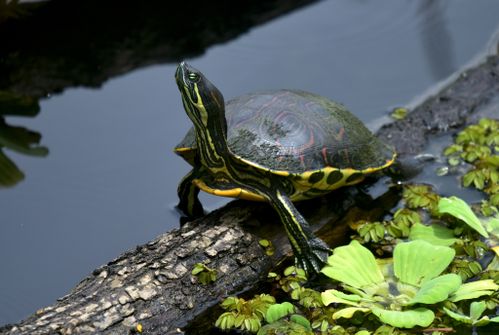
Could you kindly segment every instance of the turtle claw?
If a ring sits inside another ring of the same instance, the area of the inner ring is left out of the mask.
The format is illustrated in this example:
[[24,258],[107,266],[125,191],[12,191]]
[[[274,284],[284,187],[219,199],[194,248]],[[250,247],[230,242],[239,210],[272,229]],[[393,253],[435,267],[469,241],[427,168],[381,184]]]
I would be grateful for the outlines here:
[[326,263],[329,256],[332,250],[320,239],[318,238],[314,238],[309,240],[307,249],[303,252],[299,253],[295,251],[296,258],[296,262],[297,266],[303,269],[309,275],[313,275],[318,274],[323,267]]

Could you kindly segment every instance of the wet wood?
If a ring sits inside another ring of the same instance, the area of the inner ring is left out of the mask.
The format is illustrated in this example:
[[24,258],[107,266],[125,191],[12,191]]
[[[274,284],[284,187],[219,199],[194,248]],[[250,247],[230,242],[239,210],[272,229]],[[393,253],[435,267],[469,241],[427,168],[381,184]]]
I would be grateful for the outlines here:
[[[227,296],[241,293],[262,285],[268,272],[278,263],[289,261],[290,249],[284,232],[276,216],[267,205],[237,201],[196,221],[188,223],[181,228],[162,235],[149,243],[127,252],[118,258],[97,269],[69,293],[54,304],[40,310],[22,322],[0,329],[0,334],[130,334],[140,324],[146,334],[176,334],[191,321]],[[495,55],[489,57],[486,62],[465,72],[454,82],[415,108],[406,120],[395,122],[382,127],[378,135],[396,146],[402,155],[412,155],[421,151],[430,135],[447,132],[468,122],[480,107],[499,95],[499,57]],[[397,188],[392,188],[372,202],[360,187],[344,189],[322,198],[300,204],[299,209],[307,218],[315,231],[331,245],[336,245],[349,237],[346,221],[366,217],[375,218],[384,215],[384,207],[388,208],[398,201]],[[195,263],[204,263],[218,272],[217,279],[213,284],[202,285],[190,274]],[[277,249],[273,256],[268,256],[258,242],[261,238],[271,239]]]

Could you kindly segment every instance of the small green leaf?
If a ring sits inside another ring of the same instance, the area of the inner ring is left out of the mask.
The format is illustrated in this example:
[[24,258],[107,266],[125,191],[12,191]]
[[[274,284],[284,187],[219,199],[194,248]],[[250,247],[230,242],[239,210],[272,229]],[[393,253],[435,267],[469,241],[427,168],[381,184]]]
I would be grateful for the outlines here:
[[430,325],[433,321],[435,317],[434,313],[430,310],[425,308],[418,308],[410,310],[404,311],[400,311],[386,310],[376,307],[372,308],[372,312],[383,322],[395,327],[404,328],[412,328],[416,326],[426,327]]
[[443,307],[444,312],[449,316],[454,319],[462,323],[468,324],[472,324],[472,322],[471,318],[467,316],[453,311],[446,307]]
[[485,182],[487,178],[483,170],[479,170],[475,169],[466,173],[463,177],[463,186],[467,187],[473,184],[475,188],[481,190],[485,187]]
[[499,217],[495,217],[489,219],[484,222],[483,222],[485,227],[490,234],[494,236],[499,237]]
[[466,223],[470,227],[476,231],[481,235],[488,238],[488,234],[483,227],[480,221],[473,212],[466,202],[456,197],[453,196],[448,198],[441,198],[438,204],[438,209],[440,213],[446,213],[459,219]]
[[270,240],[264,239],[260,239],[259,242],[260,246],[262,246],[265,250],[266,255],[271,256],[274,254],[275,250],[275,248]]
[[191,272],[192,275],[196,277],[201,284],[205,285],[213,282],[216,281],[217,277],[217,271],[214,269],[209,268],[209,267],[202,263],[196,263],[194,266],[193,270]]
[[287,302],[282,302],[284,303],[271,305],[267,310],[265,318],[265,320],[269,323],[275,322],[283,317],[295,312],[295,308],[291,303]]
[[413,285],[418,287],[425,282],[434,278],[444,271],[450,263],[454,257],[455,253],[454,249],[443,246],[436,246],[422,240],[416,240],[411,242],[399,243],[394,247],[394,271],[395,275],[401,282]]
[[304,316],[296,314],[292,314],[294,315],[291,315],[290,320],[291,321],[300,325],[301,325],[308,330],[312,331],[312,328],[310,324],[310,321],[305,318]]
[[340,318],[352,318],[355,313],[359,311],[362,312],[370,312],[370,308],[360,307],[347,307],[336,311],[333,315],[333,319],[336,320]]
[[444,150],[444,155],[447,156],[451,155],[455,153],[458,153],[463,151],[463,146],[461,145],[456,144],[452,144]]
[[458,239],[454,237],[453,230],[447,228],[436,224],[432,224],[428,226],[426,226],[420,223],[416,223],[410,228],[409,239],[412,240],[424,240],[434,245],[445,246],[449,246],[455,243]]
[[378,267],[375,259],[373,255],[368,249],[364,247],[357,241],[353,240],[349,245],[338,247],[334,249],[333,255],[328,258],[328,264],[320,271],[327,276],[356,288],[360,288],[375,285],[384,281],[383,275]]
[[401,120],[406,118],[408,112],[407,108],[400,107],[394,109],[391,114],[391,117],[396,120]]
[[480,318],[482,314],[486,309],[486,303],[483,301],[479,301],[481,302],[472,302],[470,306],[470,318],[474,321],[478,321]]
[[461,284],[461,279],[459,275],[453,274],[446,274],[425,282],[421,287],[414,297],[410,300],[408,304],[412,305],[417,303],[430,304],[438,303],[447,299],[450,294],[458,289]]
[[355,306],[357,306],[357,302],[361,301],[361,297],[357,295],[351,294],[353,295],[349,295],[334,289],[330,289],[321,293],[322,302],[326,306],[330,305],[332,303],[340,303]]
[[270,246],[270,241],[265,239],[263,239],[259,240],[260,247],[261,246],[265,248]]
[[234,325],[235,320],[235,316],[234,312],[225,312],[219,316],[215,323],[215,326],[223,330],[227,330],[232,328]]
[[453,302],[464,300],[474,299],[486,295],[491,295],[499,289],[499,285],[495,284],[492,279],[486,279],[465,283],[463,284],[451,295],[449,300]]
[[257,335],[272,335],[277,334],[298,335],[314,335],[313,331],[309,329],[298,323],[285,320],[280,320],[273,323],[264,326],[258,331]]
[[486,302],[482,301],[478,302],[472,302],[470,306],[470,316],[464,315],[460,313],[453,311],[446,307],[443,307],[444,312],[452,318],[458,321],[463,323],[468,324],[475,326],[483,326],[488,324],[491,322],[499,322],[499,317],[495,317],[491,319],[487,316],[480,317],[487,308],[486,306]]

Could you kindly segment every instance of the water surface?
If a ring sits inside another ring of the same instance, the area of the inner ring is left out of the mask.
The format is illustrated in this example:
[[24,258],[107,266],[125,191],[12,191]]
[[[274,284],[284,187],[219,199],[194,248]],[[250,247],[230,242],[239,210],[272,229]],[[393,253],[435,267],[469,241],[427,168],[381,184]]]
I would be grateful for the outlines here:
[[[176,63],[143,68],[109,80],[100,89],[72,88],[42,100],[40,114],[32,119],[9,117],[6,121],[38,131],[43,135],[42,142],[51,151],[46,158],[35,158],[6,152],[27,175],[16,187],[0,190],[0,324],[17,321],[64,294],[93,269],[132,248],[178,226],[178,216],[174,209],[177,183],[189,169],[186,163],[172,153],[172,149],[191,125],[182,109],[180,97],[173,79]],[[483,0],[477,1],[343,1],[320,2],[274,20],[222,45],[213,46],[202,56],[187,60],[207,75],[228,98],[256,90],[276,88],[294,88],[315,92],[343,103],[372,128],[383,118],[391,107],[403,105],[431,85],[445,78],[465,64],[483,48],[498,24],[499,2]],[[209,209],[217,208],[224,200],[204,196]]]

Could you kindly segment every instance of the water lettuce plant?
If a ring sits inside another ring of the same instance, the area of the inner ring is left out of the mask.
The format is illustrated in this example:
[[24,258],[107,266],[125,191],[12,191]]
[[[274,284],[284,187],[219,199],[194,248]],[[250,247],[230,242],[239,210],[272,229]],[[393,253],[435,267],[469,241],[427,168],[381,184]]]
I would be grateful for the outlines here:
[[455,274],[441,274],[451,262],[455,253],[452,248],[441,246],[436,246],[421,240],[404,243],[400,243],[395,247],[392,264],[379,265],[369,250],[356,241],[352,241],[349,245],[336,248],[328,260],[328,265],[321,271],[327,276],[342,283],[343,289],[351,294],[346,293],[333,289],[327,290],[321,294],[325,306],[333,303],[342,304],[348,307],[340,309],[334,314],[333,318],[351,318],[355,312],[370,312],[377,316],[382,322],[396,327],[407,328],[430,325],[435,316],[432,310],[423,306],[441,302],[447,299],[450,294],[458,289],[461,284],[461,278]]

